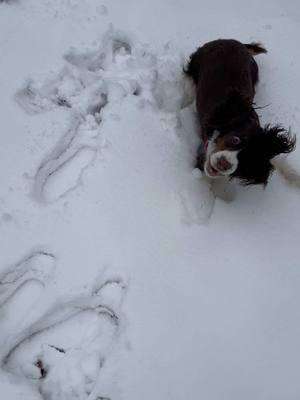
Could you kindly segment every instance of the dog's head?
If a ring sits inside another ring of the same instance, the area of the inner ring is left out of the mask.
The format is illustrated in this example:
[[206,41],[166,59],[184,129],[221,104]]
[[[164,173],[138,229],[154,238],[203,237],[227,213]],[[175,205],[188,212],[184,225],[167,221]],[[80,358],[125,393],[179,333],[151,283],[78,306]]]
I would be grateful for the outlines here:
[[224,132],[215,131],[208,143],[204,168],[207,175],[211,177],[226,176],[239,179],[241,183],[246,185],[253,184],[261,184],[266,185],[269,177],[273,170],[271,162],[272,158],[282,153],[289,153],[295,148],[296,138],[281,127],[277,126],[272,127],[268,126],[263,128],[253,122],[243,127]]
[[213,126],[213,133],[207,144],[206,158],[204,166],[205,173],[211,177],[226,176],[232,178],[238,178],[243,185],[258,184],[266,185],[269,177],[273,170],[271,162],[272,158],[282,153],[288,153],[295,149],[296,138],[289,132],[279,126],[272,127],[268,125],[263,128],[259,125],[258,117],[250,102],[242,100],[239,94],[231,92],[226,102],[219,107],[214,114],[210,124]]

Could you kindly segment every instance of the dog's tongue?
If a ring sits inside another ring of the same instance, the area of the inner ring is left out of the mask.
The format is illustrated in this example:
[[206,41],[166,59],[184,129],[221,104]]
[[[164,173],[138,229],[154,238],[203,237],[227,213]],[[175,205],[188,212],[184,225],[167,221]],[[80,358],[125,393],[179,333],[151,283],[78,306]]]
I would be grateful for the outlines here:
[[218,176],[220,175],[218,171],[213,167],[212,166],[209,161],[209,170],[210,174],[214,176]]

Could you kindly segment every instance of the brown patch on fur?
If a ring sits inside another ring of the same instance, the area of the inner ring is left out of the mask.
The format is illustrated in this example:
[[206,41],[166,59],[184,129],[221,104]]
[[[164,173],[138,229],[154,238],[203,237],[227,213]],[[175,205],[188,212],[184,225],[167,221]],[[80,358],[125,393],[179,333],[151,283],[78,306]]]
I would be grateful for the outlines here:
[[216,140],[216,146],[214,152],[214,153],[220,151],[226,150],[228,149],[227,147],[229,146],[226,146],[226,142],[224,137],[218,137]]

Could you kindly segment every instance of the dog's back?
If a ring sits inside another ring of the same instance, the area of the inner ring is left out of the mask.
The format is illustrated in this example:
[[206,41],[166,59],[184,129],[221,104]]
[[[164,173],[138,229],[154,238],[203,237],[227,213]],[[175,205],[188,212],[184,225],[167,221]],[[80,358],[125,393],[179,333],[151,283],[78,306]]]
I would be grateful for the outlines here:
[[202,122],[205,122],[206,116],[213,112],[212,108],[224,100],[231,90],[237,91],[251,102],[255,93],[255,85],[258,79],[258,68],[253,56],[267,51],[257,43],[243,44],[237,40],[227,39],[220,39],[208,43],[198,49],[191,57],[187,67],[185,73],[192,78],[197,88],[197,108]]

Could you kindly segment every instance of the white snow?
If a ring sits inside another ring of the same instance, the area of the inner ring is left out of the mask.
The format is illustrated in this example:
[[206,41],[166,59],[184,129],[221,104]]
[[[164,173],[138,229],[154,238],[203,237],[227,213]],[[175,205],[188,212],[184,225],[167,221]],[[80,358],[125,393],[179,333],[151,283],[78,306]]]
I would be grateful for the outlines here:
[[256,98],[257,106],[270,105],[260,111],[262,122],[280,123],[297,133],[300,123],[298,96],[300,91],[298,46],[300,13],[298,2],[275,1],[264,3],[254,0],[249,7],[237,0],[220,1],[93,0],[0,1],[1,51],[0,82],[2,142],[0,148],[0,399],[19,400],[126,400],[205,399],[210,400],[299,399],[300,299],[300,259],[298,245],[300,229],[298,170],[300,166],[298,149],[288,158],[287,180],[275,173],[266,189],[257,187],[243,188],[232,182],[215,181],[211,184],[193,167],[199,140],[191,87],[181,74],[184,62],[195,48],[206,41],[221,37],[233,37],[245,42],[261,41],[270,53],[258,57],[261,77]]

